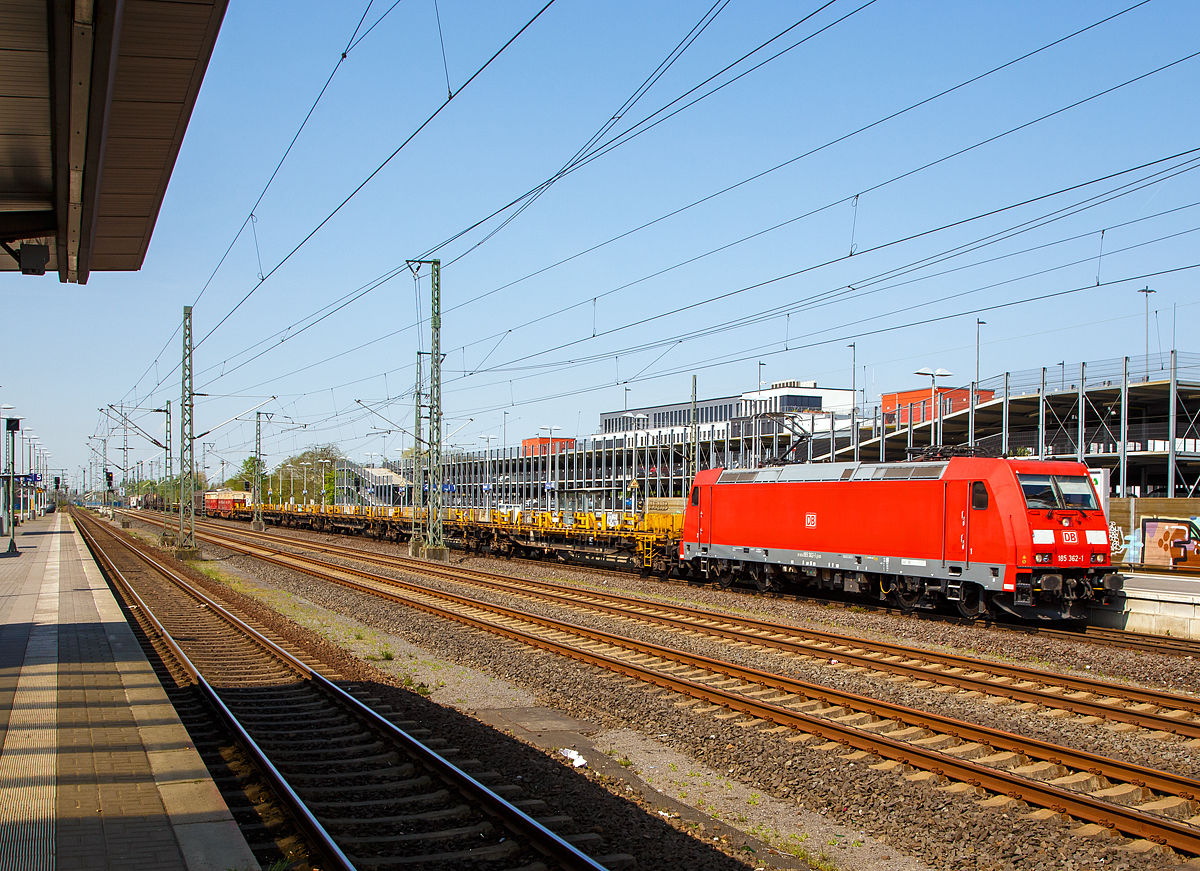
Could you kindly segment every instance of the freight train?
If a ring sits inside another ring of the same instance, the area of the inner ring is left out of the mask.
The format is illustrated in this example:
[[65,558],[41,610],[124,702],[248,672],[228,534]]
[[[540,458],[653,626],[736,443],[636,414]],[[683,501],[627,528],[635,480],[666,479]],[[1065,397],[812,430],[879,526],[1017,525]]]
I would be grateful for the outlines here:
[[[1035,620],[1082,620],[1094,603],[1111,603],[1123,584],[1111,562],[1107,522],[1084,465],[1072,462],[957,457],[896,463],[795,464],[754,469],[715,469],[698,472],[681,515],[446,508],[443,523],[447,545],[467,552],[607,567],[720,584],[890,603],[903,610],[947,608],[966,617],[1007,614]],[[413,536],[412,508],[266,505],[261,510],[266,524],[405,542]],[[253,508],[247,503],[209,512],[250,521]]]
[[683,572],[728,586],[740,580],[765,591],[796,586],[834,590],[889,600],[904,610],[948,605],[967,618],[1003,611],[1024,619],[1084,620],[1092,603],[1110,602],[1123,583],[1111,563],[1108,524],[1084,465],[1078,463],[956,456],[941,462],[797,464],[750,470],[709,470],[698,473],[691,490],[678,552]]

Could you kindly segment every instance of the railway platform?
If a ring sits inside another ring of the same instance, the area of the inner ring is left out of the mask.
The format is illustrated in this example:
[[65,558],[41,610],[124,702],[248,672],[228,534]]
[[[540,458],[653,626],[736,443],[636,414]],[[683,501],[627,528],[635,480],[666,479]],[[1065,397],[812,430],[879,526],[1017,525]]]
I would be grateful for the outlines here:
[[1125,586],[1112,605],[1096,605],[1092,608],[1090,622],[1095,626],[1189,639],[1200,639],[1200,580],[1190,576],[1179,578],[1139,571],[1125,571]]
[[68,514],[61,512],[20,526],[17,554],[0,557],[0,867],[56,871],[108,868],[166,869],[255,869],[259,866]]

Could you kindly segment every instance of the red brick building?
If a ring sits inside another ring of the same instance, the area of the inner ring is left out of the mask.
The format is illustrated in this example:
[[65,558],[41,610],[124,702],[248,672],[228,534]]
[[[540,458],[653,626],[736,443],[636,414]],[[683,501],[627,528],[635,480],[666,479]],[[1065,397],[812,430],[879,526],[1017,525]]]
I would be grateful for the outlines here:
[[[931,390],[925,387],[881,395],[882,407],[885,420],[898,426],[908,426],[910,405],[913,423],[919,423],[930,420],[934,417],[934,406],[931,402]],[[970,388],[937,387],[937,403],[940,407],[939,415],[944,416],[968,408],[970,401]],[[976,395],[977,404],[991,400],[994,396],[994,390],[977,390]]]
[[564,438],[536,437],[522,440],[522,456],[545,456],[548,452],[552,454],[575,449],[576,443],[575,438]]

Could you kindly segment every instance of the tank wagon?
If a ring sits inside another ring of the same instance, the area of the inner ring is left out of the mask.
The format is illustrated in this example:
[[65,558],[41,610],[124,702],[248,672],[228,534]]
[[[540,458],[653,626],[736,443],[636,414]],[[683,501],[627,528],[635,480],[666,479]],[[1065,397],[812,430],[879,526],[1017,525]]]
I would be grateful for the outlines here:
[[789,465],[750,470],[713,469],[697,473],[690,493],[679,547],[680,571],[728,585],[750,581],[763,591],[798,585],[890,600],[903,609],[949,605],[968,618],[1005,611],[1024,619],[1081,620],[1094,602],[1108,602],[1123,584],[1111,563],[1107,522],[1084,465],[1074,462],[967,457],[944,460],[877,464],[846,463]]

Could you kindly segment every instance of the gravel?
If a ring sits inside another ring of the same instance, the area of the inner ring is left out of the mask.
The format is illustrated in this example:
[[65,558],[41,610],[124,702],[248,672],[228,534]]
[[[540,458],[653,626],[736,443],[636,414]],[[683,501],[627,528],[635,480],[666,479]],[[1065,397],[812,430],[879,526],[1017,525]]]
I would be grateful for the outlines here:
[[[215,564],[256,581],[243,589],[311,628],[309,643],[338,650],[334,658],[343,674],[368,669],[378,684],[425,686],[434,699],[461,711],[537,702],[602,725],[594,739],[600,748],[627,758],[652,788],[677,793],[778,848],[817,857],[824,851],[835,868],[1155,869],[1179,866],[1175,857],[1131,851],[1124,839],[1072,837],[1070,820],[1032,818],[1022,805],[986,808],[973,795],[931,787],[800,742],[795,743],[674,707],[676,697],[610,679],[596,670],[468,629],[236,555]],[[1194,681],[1194,663],[1180,658],[1136,653],[1000,630],[983,630],[847,609],[575,572],[559,567],[465,559],[468,566],[646,596],[668,604],[675,601],[903,643],[1177,690]],[[1196,772],[1196,752],[1179,741],[1152,739],[1142,732],[1118,733],[1057,718],[852,675],[812,662],[799,662],[673,633],[668,643],[794,674],[808,680],[1104,753],[1128,760]],[[628,814],[637,804],[636,789],[592,773],[590,782],[623,809],[621,826],[599,823],[611,848],[636,855],[639,868],[705,867],[711,861],[737,861],[727,844],[706,850],[698,866],[640,835],[650,823],[679,837],[675,821]],[[602,820],[592,793],[585,798],[568,784],[580,779],[554,757],[532,751],[500,770],[513,777],[540,758],[522,784],[578,820]],[[496,758],[495,733],[466,726],[469,721],[415,693],[399,691],[398,697],[420,709],[420,719],[469,735],[478,758]],[[609,619],[572,610],[572,621],[611,629]],[[395,547],[356,538],[354,546],[395,553]],[[624,621],[622,631],[651,637],[656,631]],[[394,658],[367,663],[356,657],[378,656],[386,645]],[[611,793],[634,796],[634,803],[618,802]],[[669,765],[686,770],[681,782]],[[760,852],[752,867],[767,867]]]

